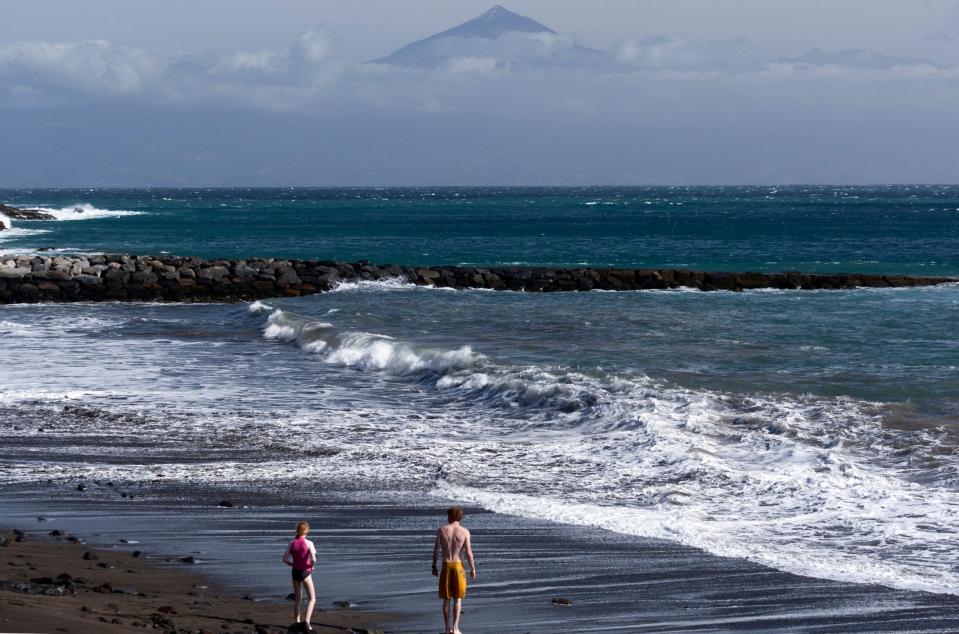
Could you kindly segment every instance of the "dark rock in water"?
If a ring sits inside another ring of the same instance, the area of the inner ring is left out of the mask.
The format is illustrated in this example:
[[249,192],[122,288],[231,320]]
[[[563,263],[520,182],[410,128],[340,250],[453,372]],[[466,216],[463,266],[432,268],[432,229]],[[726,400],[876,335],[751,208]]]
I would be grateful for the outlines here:
[[48,533],[49,536],[56,537],[60,537],[64,535],[64,532],[58,529],[54,529]]
[[341,608],[346,608],[355,607],[357,605],[345,600],[340,600],[338,601],[334,601],[333,604],[334,605]]
[[47,520],[47,518],[40,516],[36,518],[38,522],[46,522]]
[[198,562],[197,561],[196,558],[192,555],[184,557],[178,559],[179,562],[186,563],[194,564]]
[[67,541],[72,543],[76,543],[77,544],[82,543],[82,541],[79,537],[72,535],[71,535],[67,537]]
[[39,252],[43,252],[52,251],[56,250],[56,247],[52,246],[43,246],[36,249]]
[[82,559],[85,560],[91,561],[95,561],[99,559],[98,555],[92,551],[88,551],[83,554]]
[[574,604],[571,600],[564,598],[553,598],[551,602],[553,604],[564,606],[571,606]]
[[87,485],[83,484],[81,484],[77,486],[76,490],[80,492],[83,492],[87,490],[88,489]]
[[286,600],[295,600],[295,594],[293,593],[291,593],[286,596]]
[[131,553],[131,557],[138,558],[142,556],[142,552],[138,550],[136,550]]
[[4,215],[11,219],[32,220],[54,220],[55,216],[47,212],[33,209],[21,209],[0,204],[0,214]]
[[217,505],[218,507],[227,508],[233,508],[234,504],[230,501],[224,500],[225,501],[220,501]]

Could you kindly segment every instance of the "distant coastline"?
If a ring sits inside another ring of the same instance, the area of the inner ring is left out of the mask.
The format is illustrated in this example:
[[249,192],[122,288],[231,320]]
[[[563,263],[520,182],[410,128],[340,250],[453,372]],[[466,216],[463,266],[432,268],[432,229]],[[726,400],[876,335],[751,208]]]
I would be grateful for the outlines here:
[[169,256],[98,255],[94,256],[20,256],[3,257],[0,261],[0,303],[108,301],[238,302],[282,296],[299,296],[328,291],[345,282],[401,279],[410,284],[445,288],[503,290],[537,292],[666,290],[684,288],[706,291],[739,291],[759,289],[801,290],[832,290],[862,287],[877,288],[931,286],[959,282],[959,278],[845,273],[829,274],[695,271],[682,269],[580,268],[537,267],[475,267],[459,266],[417,267],[388,264],[379,265],[363,260],[354,263],[323,260],[271,259],[240,260]]

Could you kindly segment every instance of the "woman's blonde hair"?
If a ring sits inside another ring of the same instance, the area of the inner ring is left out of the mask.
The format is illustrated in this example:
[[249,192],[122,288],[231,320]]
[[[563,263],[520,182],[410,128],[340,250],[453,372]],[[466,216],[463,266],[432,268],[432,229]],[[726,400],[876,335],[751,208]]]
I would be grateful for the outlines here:
[[300,521],[296,526],[296,536],[299,537],[305,536],[309,532],[310,526],[306,521]]

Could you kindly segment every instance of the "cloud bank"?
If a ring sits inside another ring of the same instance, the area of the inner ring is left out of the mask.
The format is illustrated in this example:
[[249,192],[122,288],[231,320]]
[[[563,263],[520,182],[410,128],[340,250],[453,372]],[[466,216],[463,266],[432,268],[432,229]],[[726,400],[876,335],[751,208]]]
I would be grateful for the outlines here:
[[104,40],[0,43],[0,187],[22,186],[514,184],[673,184],[856,182],[952,182],[959,170],[951,140],[959,136],[957,69],[921,60],[899,59],[865,51],[812,51],[802,56],[770,60],[744,40],[701,41],[671,36],[635,36],[603,51],[580,46],[573,37],[548,31],[512,32],[496,38],[441,38],[430,43],[428,67],[411,67],[346,59],[329,28],[310,29],[282,48],[252,48],[216,54],[162,55],[142,48],[118,46]]
[[730,82],[837,77],[860,81],[919,78],[952,80],[959,76],[957,69],[920,59],[900,59],[866,51],[823,52],[815,49],[800,57],[766,61],[743,40],[696,42],[677,37],[657,36],[628,38],[608,52],[581,47],[569,36],[548,32],[506,34],[496,39],[446,38],[433,43],[431,53],[437,56],[433,68],[408,68],[347,60],[338,56],[330,30],[321,28],[306,31],[285,50],[242,50],[219,56],[187,55],[167,57],[144,49],[118,46],[102,40],[62,42],[17,42],[0,45],[0,107],[29,107],[72,104],[111,99],[167,104],[222,105],[284,111],[312,111],[323,105],[357,103],[416,109],[453,107],[436,105],[465,90],[479,90],[476,81],[487,80],[486,91],[514,85],[517,79],[540,86],[555,84],[595,86],[597,76],[611,84],[685,80],[715,81],[718,77]]

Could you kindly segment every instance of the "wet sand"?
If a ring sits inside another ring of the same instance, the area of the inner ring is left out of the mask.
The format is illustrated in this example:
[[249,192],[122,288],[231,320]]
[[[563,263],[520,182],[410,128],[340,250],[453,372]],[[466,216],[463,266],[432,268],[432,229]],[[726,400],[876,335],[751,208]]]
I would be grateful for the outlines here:
[[[52,536],[47,532],[32,530],[15,542],[12,531],[0,530],[7,544],[0,548],[0,632],[134,632],[146,629],[183,632],[255,632],[259,634],[288,632],[292,621],[289,603],[255,601],[251,598],[223,592],[216,582],[186,569],[187,564],[171,565],[162,557],[145,558],[141,551],[95,548],[70,534]],[[329,608],[314,613],[313,626],[314,632],[375,631],[375,622],[390,616],[362,613],[355,610]]]
[[[665,541],[630,537],[599,530],[527,520],[467,508],[467,525],[473,530],[479,577],[471,584],[463,615],[463,632],[511,633],[516,632],[915,632],[942,633],[959,631],[959,597],[799,577],[737,559],[722,558]],[[33,492],[10,492],[0,504],[5,522],[39,530],[36,515],[48,514],[43,529],[61,526],[126,551],[140,547],[162,567],[182,564],[165,562],[159,554],[196,557],[196,569],[217,582],[224,593],[253,596],[252,615],[284,614],[283,599],[289,591],[288,573],[278,560],[295,520],[309,519],[320,559],[316,577],[319,607],[331,608],[335,600],[349,603],[361,611],[402,615],[382,622],[385,632],[434,633],[442,629],[434,578],[428,573],[433,531],[444,501],[430,500],[422,505],[387,500],[291,499],[277,505],[276,498],[250,492],[181,490],[125,503],[75,494],[43,501]],[[228,496],[237,503],[234,508],[217,508],[217,500]],[[140,545],[118,544],[132,535],[144,542]],[[553,603],[556,597],[570,600],[570,606]]]

